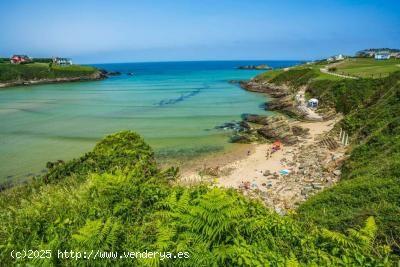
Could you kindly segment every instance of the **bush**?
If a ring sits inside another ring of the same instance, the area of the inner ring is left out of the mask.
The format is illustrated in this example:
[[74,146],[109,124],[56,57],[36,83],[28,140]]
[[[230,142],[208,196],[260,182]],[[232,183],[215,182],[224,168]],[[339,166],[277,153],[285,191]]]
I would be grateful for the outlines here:
[[297,87],[305,85],[310,82],[311,79],[317,77],[317,75],[313,69],[305,68],[303,69],[292,69],[283,72],[271,79],[271,82],[279,85],[284,84],[294,87],[298,88]]

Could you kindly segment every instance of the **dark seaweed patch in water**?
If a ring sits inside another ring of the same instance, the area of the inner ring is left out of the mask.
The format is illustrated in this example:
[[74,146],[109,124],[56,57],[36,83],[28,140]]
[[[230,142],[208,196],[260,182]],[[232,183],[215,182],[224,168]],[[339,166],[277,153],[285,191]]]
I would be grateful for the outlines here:
[[205,85],[201,88],[198,88],[188,93],[184,94],[177,98],[173,98],[167,99],[162,100],[158,103],[155,105],[162,107],[162,106],[175,104],[183,101],[196,95],[201,92],[202,89],[207,89],[211,87],[209,85]]
[[199,89],[197,89],[193,91],[186,94],[182,94],[181,96],[177,98],[165,99],[160,101],[157,105],[160,106],[170,105],[175,104],[179,102],[181,102],[197,94],[202,90]]
[[219,130],[230,130],[239,132],[245,130],[243,126],[242,127],[242,122],[234,121],[230,121],[232,122],[227,122],[220,125],[215,126],[214,129]]
[[99,137],[93,136],[89,137],[85,136],[71,136],[55,135],[44,133],[29,131],[26,130],[22,131],[17,131],[5,132],[8,134],[18,135],[25,136],[40,138],[45,138],[57,140],[62,140],[81,141],[89,141],[91,142],[98,141]]
[[265,102],[261,104],[260,103],[259,108],[263,110],[267,110],[268,105],[269,104]]
[[221,151],[225,148],[222,146],[213,146],[209,145],[211,146],[205,146],[193,148],[168,149],[162,149],[158,151],[155,152],[155,154],[156,158],[160,160],[173,158],[176,159],[191,159],[205,154],[212,153],[220,151]]
[[44,112],[36,110],[37,109],[20,108],[9,108],[11,109],[23,112],[35,114],[41,114],[45,115],[50,113],[48,113]]

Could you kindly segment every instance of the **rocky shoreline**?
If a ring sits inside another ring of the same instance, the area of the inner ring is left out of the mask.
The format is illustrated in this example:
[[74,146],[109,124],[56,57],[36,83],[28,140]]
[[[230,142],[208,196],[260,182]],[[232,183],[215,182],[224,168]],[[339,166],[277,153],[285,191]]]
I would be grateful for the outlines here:
[[[243,114],[241,122],[232,130],[235,130],[235,134],[231,137],[231,142],[236,143],[247,143],[273,141],[279,140],[285,144],[292,145],[298,142],[298,138],[307,135],[307,130],[297,126],[292,127],[289,119],[285,116],[279,115],[269,116],[253,114]],[[264,104],[264,108],[269,111],[276,111],[294,118],[308,121],[308,113],[303,111],[307,109],[295,100],[294,94],[292,89],[284,85],[280,86],[270,83],[253,79],[249,81],[241,81],[237,83],[244,89],[248,91],[266,94],[272,99]]]
[[262,93],[266,94],[271,97],[271,100],[265,104],[265,109],[272,111],[279,111],[286,114],[293,116],[301,116],[301,115],[296,108],[290,88],[284,85],[280,86],[267,82],[263,82],[255,80],[248,81],[242,81],[239,83],[242,88],[248,91]]
[[42,79],[30,80],[18,80],[9,82],[1,83],[0,84],[0,88],[4,88],[18,86],[25,86],[43,84],[61,83],[70,82],[92,81],[105,79],[109,77],[108,72],[103,70],[100,70],[96,72],[95,73],[88,76],[71,77],[59,78]]
[[238,82],[241,87],[242,88],[248,91],[262,93],[267,95],[271,98],[269,102],[266,102],[264,106],[266,110],[279,112],[299,120],[310,121],[321,121],[328,120],[336,116],[334,109],[312,109],[308,107],[305,97],[306,86],[302,86],[296,90],[284,84],[282,85],[278,85],[265,81],[254,79],[247,81],[242,81]]
[[249,65],[239,66],[238,69],[245,70],[270,70],[273,68],[265,64],[260,64],[262,65]]
[[278,140],[285,144],[289,145],[293,145],[299,141],[299,137],[304,137],[308,134],[307,130],[299,126],[292,126],[289,120],[285,116],[279,115],[274,116],[270,116],[251,114],[246,114],[243,116],[243,120],[240,124],[243,130],[236,132],[231,138],[231,142],[238,143],[248,143],[259,142],[264,143],[267,141],[276,141]]

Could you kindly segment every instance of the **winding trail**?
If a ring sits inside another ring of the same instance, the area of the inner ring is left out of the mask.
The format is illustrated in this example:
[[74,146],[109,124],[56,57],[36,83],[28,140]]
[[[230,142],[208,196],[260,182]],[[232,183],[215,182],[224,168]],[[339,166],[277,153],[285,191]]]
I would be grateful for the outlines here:
[[359,79],[358,77],[350,76],[336,73],[332,72],[330,72],[326,67],[324,68],[320,68],[320,71],[323,73],[339,77],[351,79]]
[[334,76],[341,77],[341,78],[356,79],[360,79],[357,77],[351,76],[337,73],[329,71],[329,68],[335,67],[343,63],[343,61],[339,61],[341,62],[338,62],[326,65],[325,67],[321,68],[320,69],[321,72],[327,74]]

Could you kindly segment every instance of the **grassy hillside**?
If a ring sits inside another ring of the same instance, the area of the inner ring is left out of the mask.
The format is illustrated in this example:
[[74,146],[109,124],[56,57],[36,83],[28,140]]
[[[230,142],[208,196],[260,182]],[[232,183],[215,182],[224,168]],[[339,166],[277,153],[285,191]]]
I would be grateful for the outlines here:
[[378,78],[387,77],[391,73],[398,71],[400,71],[400,59],[396,59],[392,58],[388,60],[376,60],[372,58],[351,58],[345,60],[336,66],[337,73],[342,73],[347,75],[365,78]]
[[[294,67],[287,71],[280,69],[273,70],[260,74],[256,78],[256,80],[268,81],[269,82],[281,84],[282,83],[288,83],[293,86],[301,85],[305,85],[311,80],[331,80],[335,81],[342,80],[343,78],[321,72],[320,69],[326,65],[326,62],[321,64],[316,63],[307,65],[303,65]],[[299,81],[296,79],[303,75],[306,75]]]
[[378,225],[380,225],[379,238],[382,242],[386,242],[400,253],[399,247],[400,241],[400,108],[400,71],[384,79],[372,80],[349,81],[321,86],[317,89],[311,85],[314,95],[321,95],[321,99],[329,99],[336,109],[347,114],[341,124],[344,129],[350,133],[353,142],[349,160],[347,160],[343,168],[342,183],[315,196],[300,207],[299,212],[301,216],[332,229],[341,230],[361,224],[364,219],[371,215],[376,216]]
[[[367,218],[360,230],[351,230],[345,235],[312,225],[299,223],[289,216],[283,217],[267,209],[259,202],[245,198],[234,190],[225,190],[203,185],[188,188],[175,185],[176,169],[162,171],[157,168],[152,151],[139,136],[131,132],[123,132],[107,137],[95,146],[93,151],[67,163],[49,164],[50,171],[47,175],[30,183],[9,189],[0,193],[0,261],[6,266],[17,263],[23,265],[27,263],[37,266],[82,265],[159,266],[295,266],[303,265],[312,266],[367,266],[388,265],[388,248],[376,245],[374,239],[377,228],[373,217]],[[72,260],[60,259],[55,256],[58,250],[70,250],[90,253],[91,250],[122,252],[127,251],[154,251],[171,253],[155,259],[135,259],[120,257],[116,259],[84,259]],[[52,250],[53,257],[12,259],[11,252],[24,249]],[[180,255],[180,259],[167,258]]]
[[[324,81],[338,81],[343,80],[343,78],[325,73],[320,71],[321,68],[328,68],[331,72],[361,78],[372,78],[377,79],[386,77],[395,72],[400,71],[400,59],[378,60],[371,58],[350,58],[334,63],[334,67],[330,67],[329,62],[325,61],[315,62],[311,64],[300,65],[291,68],[289,73],[281,69],[277,69],[260,74],[257,79],[273,82],[279,81],[280,79],[290,83],[297,82],[295,77],[296,73],[308,72],[313,81],[323,80]],[[306,80],[310,82],[310,79]]]
[[0,82],[11,82],[21,80],[30,80],[49,79],[60,78],[83,77],[88,77],[99,71],[95,67],[77,65],[65,66],[51,66],[47,63],[16,64],[4,63],[0,63]]

